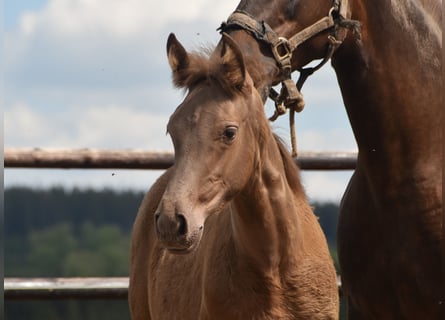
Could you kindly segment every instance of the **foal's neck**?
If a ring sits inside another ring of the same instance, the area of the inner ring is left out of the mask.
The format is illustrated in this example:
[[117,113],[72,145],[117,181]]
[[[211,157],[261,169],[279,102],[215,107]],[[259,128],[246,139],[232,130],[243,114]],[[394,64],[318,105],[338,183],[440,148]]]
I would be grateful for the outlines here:
[[[266,273],[271,272],[275,275],[277,268],[281,269],[298,258],[295,254],[300,243],[298,239],[300,236],[300,223],[297,213],[296,208],[300,201],[288,183],[285,170],[281,156],[277,146],[271,146],[266,155],[262,155],[260,168],[246,190],[236,198],[232,214],[232,218],[235,240],[242,256],[248,257],[248,263]],[[300,200],[306,205],[303,192]]]

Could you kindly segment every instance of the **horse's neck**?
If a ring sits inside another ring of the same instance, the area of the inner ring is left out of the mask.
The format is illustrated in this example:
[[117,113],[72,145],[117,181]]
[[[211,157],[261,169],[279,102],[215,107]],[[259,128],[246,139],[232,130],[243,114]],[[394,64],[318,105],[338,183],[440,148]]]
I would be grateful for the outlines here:
[[[441,74],[441,57],[442,39],[440,27],[430,14],[418,3],[412,0],[391,1],[377,0],[371,1],[357,0],[352,5],[353,18],[362,22],[362,38],[359,42],[352,36],[348,37],[333,58],[333,63],[342,92],[343,98],[357,142],[361,159],[369,167],[378,170],[390,170],[394,173],[391,177],[398,177],[397,172],[402,176],[419,169],[421,162],[433,164],[430,168],[436,169],[434,164],[441,163],[441,151],[437,152],[441,145],[441,113],[442,109]],[[422,167],[428,170],[427,166]]]
[[[300,230],[300,222],[296,212],[299,199],[295,197],[295,192],[290,189],[281,159],[280,153],[275,153],[272,158],[266,159],[262,158],[260,168],[256,175],[244,192],[235,199],[232,209],[232,219],[235,241],[242,256],[247,257],[259,271],[264,272],[276,271],[276,268],[286,266],[287,259],[295,259],[295,253],[300,243],[298,239],[301,235]],[[301,197],[304,203],[304,193]]]

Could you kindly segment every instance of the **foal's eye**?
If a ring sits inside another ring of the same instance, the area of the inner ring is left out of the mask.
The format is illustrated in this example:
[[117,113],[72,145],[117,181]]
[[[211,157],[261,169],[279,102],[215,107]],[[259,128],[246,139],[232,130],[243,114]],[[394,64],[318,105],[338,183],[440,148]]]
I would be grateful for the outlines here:
[[230,142],[233,141],[236,135],[238,128],[234,126],[229,126],[225,128],[223,133],[223,137],[226,142]]

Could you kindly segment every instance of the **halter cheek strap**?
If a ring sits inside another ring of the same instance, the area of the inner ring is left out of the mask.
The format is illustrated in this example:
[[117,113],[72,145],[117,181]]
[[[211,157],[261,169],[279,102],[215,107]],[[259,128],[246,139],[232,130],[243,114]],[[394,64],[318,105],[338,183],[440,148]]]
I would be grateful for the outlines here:
[[[282,87],[280,93],[271,88],[269,96],[275,103],[276,110],[270,120],[273,121],[286,112],[286,109],[290,109],[291,142],[292,142],[293,155],[296,156],[296,143],[294,117],[294,111],[299,112],[303,110],[304,106],[304,102],[303,97],[300,91],[304,83],[308,77],[323,66],[332,56],[335,51],[340,45],[344,39],[338,40],[337,32],[339,27],[351,29],[358,35],[359,34],[360,22],[347,19],[348,9],[348,0],[334,0],[332,7],[327,15],[288,39],[281,37],[264,21],[258,21],[246,12],[242,11],[236,11],[230,15],[227,21],[223,23],[218,29],[222,32],[226,32],[231,29],[242,29],[251,33],[258,41],[262,41],[270,45],[272,53],[283,75]],[[304,68],[300,69],[300,75],[296,84],[291,78],[292,68],[292,54],[297,47],[308,40],[322,32],[327,30],[331,31],[328,37],[328,46],[326,54],[320,63],[314,67]]]

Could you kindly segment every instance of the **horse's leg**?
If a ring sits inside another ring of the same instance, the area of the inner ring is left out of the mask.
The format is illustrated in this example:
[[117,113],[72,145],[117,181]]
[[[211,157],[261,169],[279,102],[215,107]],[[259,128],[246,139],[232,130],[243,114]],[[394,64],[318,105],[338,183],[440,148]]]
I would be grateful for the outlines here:
[[[373,246],[375,242],[373,233],[376,229],[370,219],[375,215],[371,214],[373,205],[368,197],[369,193],[368,189],[364,181],[364,175],[360,168],[358,167],[351,178],[340,205],[340,212],[337,233],[337,242],[343,293],[347,302],[348,319],[356,320],[367,319],[363,314],[368,314],[363,308],[368,308],[370,303],[375,302],[380,296],[376,288],[379,286],[375,283],[381,280],[375,275],[374,268],[375,262],[373,258],[375,254]],[[382,305],[381,308],[387,307]]]
[[129,306],[132,320],[151,320],[150,314],[149,297],[148,288],[149,290],[149,270],[150,256],[152,253],[152,247],[155,242],[154,221],[154,213],[157,207],[167,185],[170,171],[166,171],[153,185],[142,201],[133,227],[131,243],[130,273],[129,294]]

